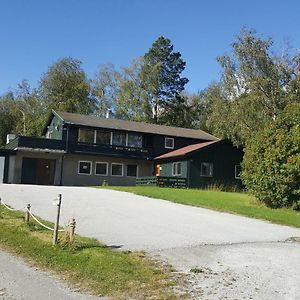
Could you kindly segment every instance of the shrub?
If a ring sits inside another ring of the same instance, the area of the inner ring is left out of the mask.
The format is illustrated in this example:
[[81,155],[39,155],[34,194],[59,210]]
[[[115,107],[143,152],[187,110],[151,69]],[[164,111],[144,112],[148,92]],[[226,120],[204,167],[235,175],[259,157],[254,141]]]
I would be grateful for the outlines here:
[[272,207],[292,207],[299,210],[300,205],[300,104],[290,104],[276,120],[269,124],[260,132],[255,135],[246,145],[244,158],[242,166],[242,179],[249,192],[263,202]]

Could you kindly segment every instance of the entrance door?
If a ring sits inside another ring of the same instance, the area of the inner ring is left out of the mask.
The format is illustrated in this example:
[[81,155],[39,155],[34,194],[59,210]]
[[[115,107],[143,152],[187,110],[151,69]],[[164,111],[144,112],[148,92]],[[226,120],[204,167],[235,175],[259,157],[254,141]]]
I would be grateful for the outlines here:
[[5,161],[5,157],[0,157],[0,183],[3,183],[4,177],[4,169]]
[[40,159],[38,160],[37,169],[37,184],[46,185],[52,185],[54,184],[55,164],[55,160],[44,159]]
[[21,183],[24,184],[32,184],[49,185],[53,185],[54,183],[55,165],[55,160],[47,159],[25,158],[23,158],[22,168]]

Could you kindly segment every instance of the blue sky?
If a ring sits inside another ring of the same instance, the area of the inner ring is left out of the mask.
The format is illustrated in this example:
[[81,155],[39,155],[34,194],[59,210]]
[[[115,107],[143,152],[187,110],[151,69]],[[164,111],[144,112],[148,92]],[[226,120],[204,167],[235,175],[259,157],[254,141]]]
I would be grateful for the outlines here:
[[184,75],[189,78],[188,91],[193,92],[203,89],[211,82],[220,78],[220,69],[215,57],[231,50],[230,45],[243,26],[254,28],[265,37],[271,36],[274,40],[276,51],[281,51],[286,40],[296,49],[300,49],[300,37],[299,33],[300,23],[300,2],[296,0],[284,1],[254,0],[250,1],[218,0],[203,1],[197,0],[57,0],[0,0],[0,39],[1,43],[0,58],[0,94],[16,87],[21,80],[27,79],[32,86],[36,86],[41,75],[47,71],[48,66],[60,58],[68,56],[81,60],[83,68],[91,78],[100,65],[110,62],[117,67],[126,66],[135,58],[144,54],[149,49],[156,38],[162,35],[171,39],[175,51],[180,51],[187,64]]

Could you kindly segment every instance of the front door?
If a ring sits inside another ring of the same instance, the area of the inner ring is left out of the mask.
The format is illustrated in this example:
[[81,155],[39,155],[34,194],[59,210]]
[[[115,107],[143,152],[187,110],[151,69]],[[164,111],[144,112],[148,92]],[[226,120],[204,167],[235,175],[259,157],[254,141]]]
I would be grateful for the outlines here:
[[44,185],[52,185],[54,184],[55,164],[55,160],[45,159],[40,159],[38,160],[37,169],[37,184]]

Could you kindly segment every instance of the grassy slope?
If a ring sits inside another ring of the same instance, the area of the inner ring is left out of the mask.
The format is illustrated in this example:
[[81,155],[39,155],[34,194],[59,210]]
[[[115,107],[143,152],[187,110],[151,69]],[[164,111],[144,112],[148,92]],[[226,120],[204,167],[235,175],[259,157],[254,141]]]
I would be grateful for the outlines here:
[[63,275],[70,282],[78,284],[97,295],[113,296],[115,298],[128,299],[131,295],[136,299],[144,299],[150,297],[154,297],[150,299],[167,299],[172,297],[168,290],[171,283],[167,270],[153,264],[155,263],[145,258],[142,253],[134,253],[114,251],[102,245],[94,239],[80,237],[76,236],[76,242],[71,246],[64,241],[64,233],[60,238],[60,244],[55,247],[51,245],[52,237],[52,233],[45,230],[32,221],[29,226],[24,223],[23,215],[19,212],[10,212],[2,207],[0,222],[0,245],[6,249],[27,258],[32,262],[40,267],[51,270]]
[[167,200],[177,203],[208,208],[220,211],[228,212],[242,215],[255,218],[267,220],[275,223],[288,225],[298,227],[300,227],[300,213],[290,209],[272,209],[263,205],[245,193],[235,193],[215,191],[207,190],[185,189],[162,188],[151,186],[139,186],[135,187],[108,187],[111,189],[129,192],[140,195]]

